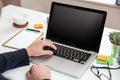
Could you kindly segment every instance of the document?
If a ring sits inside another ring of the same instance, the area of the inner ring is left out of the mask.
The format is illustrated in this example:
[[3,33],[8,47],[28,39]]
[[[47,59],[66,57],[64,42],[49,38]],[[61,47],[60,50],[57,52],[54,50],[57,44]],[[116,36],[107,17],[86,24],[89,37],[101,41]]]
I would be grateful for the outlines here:
[[32,44],[33,42],[41,38],[43,34],[43,33],[37,30],[31,29],[27,29],[29,28],[25,29],[24,29],[16,34],[6,41],[5,42],[4,44],[3,42],[3,46],[11,48],[18,49],[25,48]]

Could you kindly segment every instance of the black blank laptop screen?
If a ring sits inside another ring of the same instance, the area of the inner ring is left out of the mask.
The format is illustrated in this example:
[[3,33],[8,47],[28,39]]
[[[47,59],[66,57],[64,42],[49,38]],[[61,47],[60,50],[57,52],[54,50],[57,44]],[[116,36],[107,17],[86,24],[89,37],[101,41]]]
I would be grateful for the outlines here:
[[91,51],[93,51],[98,52],[99,50],[100,43],[104,26],[105,21],[106,17],[106,12],[98,10],[96,10],[80,7],[73,6],[62,4],[57,3],[53,2],[52,4],[50,16],[49,21],[47,34],[47,38],[57,42],[69,45],[86,50]]

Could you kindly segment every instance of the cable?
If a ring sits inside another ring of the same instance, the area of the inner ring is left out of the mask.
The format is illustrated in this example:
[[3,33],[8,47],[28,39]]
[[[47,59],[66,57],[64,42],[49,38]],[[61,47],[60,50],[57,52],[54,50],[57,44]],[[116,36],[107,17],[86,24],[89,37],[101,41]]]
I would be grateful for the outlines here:
[[109,69],[113,70],[120,69],[120,67],[113,68],[109,67],[103,67],[95,66],[91,66],[94,68],[105,69]]

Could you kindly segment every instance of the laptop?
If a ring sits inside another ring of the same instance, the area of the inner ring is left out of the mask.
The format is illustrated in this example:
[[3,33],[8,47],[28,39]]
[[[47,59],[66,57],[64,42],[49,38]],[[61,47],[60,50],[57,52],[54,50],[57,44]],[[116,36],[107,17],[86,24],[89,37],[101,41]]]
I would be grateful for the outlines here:
[[72,77],[76,78],[80,78],[84,73],[93,61],[95,58],[99,50],[101,40],[105,22],[107,13],[104,11],[98,10],[82,7],[75,6],[62,3],[54,2],[52,2],[51,10],[49,18],[48,26],[46,35],[46,39],[51,40],[57,47],[58,49],[55,53],[54,51],[54,55],[50,56],[46,56],[38,57],[31,58],[31,62],[36,63],[34,64],[41,63],[42,63],[48,66],[52,69],[59,72]]

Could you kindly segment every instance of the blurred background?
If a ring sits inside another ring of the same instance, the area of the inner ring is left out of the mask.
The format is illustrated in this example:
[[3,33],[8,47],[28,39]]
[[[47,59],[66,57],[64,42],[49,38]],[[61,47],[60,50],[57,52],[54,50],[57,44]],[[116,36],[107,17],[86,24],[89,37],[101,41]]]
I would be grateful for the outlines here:
[[116,0],[2,0],[5,7],[6,6],[10,4],[23,7],[26,8],[35,10],[40,11],[47,13],[51,12],[50,11],[51,3],[53,1],[64,3],[70,4],[78,6],[87,7],[97,9],[106,11],[108,13],[106,22],[105,27],[108,27],[116,29],[120,29],[120,6],[119,6],[115,4],[116,2]]

